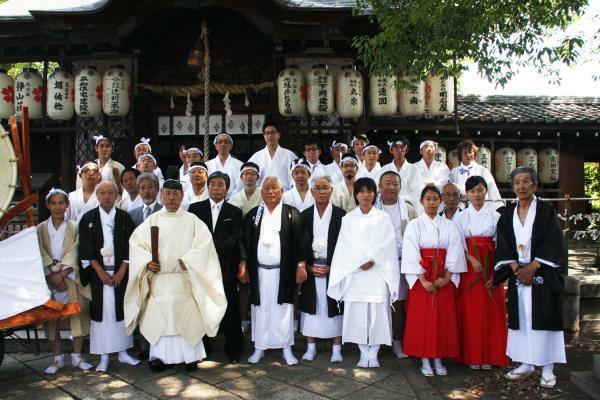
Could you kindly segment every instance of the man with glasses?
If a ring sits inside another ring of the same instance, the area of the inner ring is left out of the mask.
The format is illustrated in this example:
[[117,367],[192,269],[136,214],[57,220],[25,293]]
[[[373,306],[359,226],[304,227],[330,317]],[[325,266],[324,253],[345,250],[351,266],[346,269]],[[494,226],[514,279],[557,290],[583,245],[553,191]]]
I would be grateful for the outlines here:
[[242,189],[235,194],[229,199],[229,203],[241,209],[244,216],[251,210],[256,207],[259,206],[262,201],[260,190],[257,183],[260,175],[260,170],[259,166],[251,162],[245,162],[240,169],[240,176],[242,185]]
[[441,216],[446,218],[452,221],[458,212],[462,211],[462,207],[460,205],[460,191],[457,185],[453,183],[449,182],[443,186],[441,195],[443,208],[439,214]]
[[222,133],[216,136],[213,143],[217,151],[217,156],[214,158],[206,162],[209,176],[214,172],[219,171],[225,173],[229,176],[230,182],[227,198],[229,198],[239,190],[239,172],[243,163],[239,160],[233,157],[230,153],[233,148],[233,139],[228,133]]
[[321,152],[319,145],[316,139],[311,137],[304,141],[303,150],[304,158],[308,163],[310,167],[310,172],[312,176],[322,176],[325,172],[323,164],[321,163],[319,159]]
[[259,185],[262,184],[262,179],[267,176],[276,176],[281,180],[284,190],[288,190],[291,186],[291,179],[289,169],[291,164],[297,157],[293,152],[280,146],[279,142],[281,135],[275,124],[270,122],[265,122],[263,129],[264,133],[263,136],[266,144],[265,148],[254,153],[248,161],[258,165],[262,174],[263,178],[258,180]]

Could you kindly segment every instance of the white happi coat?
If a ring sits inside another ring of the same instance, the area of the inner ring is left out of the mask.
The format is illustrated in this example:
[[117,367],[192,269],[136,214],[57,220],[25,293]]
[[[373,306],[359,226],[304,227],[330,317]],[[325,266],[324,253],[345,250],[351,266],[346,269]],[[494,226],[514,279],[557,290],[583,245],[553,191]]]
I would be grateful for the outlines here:
[[260,205],[262,201],[261,191],[260,187],[257,187],[249,199],[243,187],[242,189],[233,195],[228,201],[231,204],[241,209],[244,216],[251,210],[256,207]]
[[501,196],[493,176],[488,170],[488,169],[480,165],[474,161],[473,161],[467,166],[462,163],[457,167],[453,168],[450,174],[450,181],[458,185],[460,190],[461,195],[466,196],[465,183],[470,176],[480,176],[484,178],[487,184],[487,200],[495,200],[492,204],[495,210],[504,205],[501,200]]
[[296,186],[294,186],[283,194],[283,198],[282,199],[284,204],[290,205],[294,207],[301,212],[305,210],[314,205],[314,199],[312,193],[308,188],[303,201],[298,190]]
[[243,164],[241,161],[235,158],[230,155],[229,154],[223,166],[218,156],[206,162],[209,177],[213,172],[219,171],[225,173],[229,176],[230,180],[230,184],[227,196],[228,198],[239,191],[243,187],[241,183],[240,175],[240,171]]
[[399,174],[401,178],[401,189],[400,194],[409,200],[419,215],[423,212],[423,208],[420,202],[420,197],[422,189],[425,187],[425,181],[419,169],[419,168],[405,160],[400,169],[397,168],[394,161],[382,167],[376,182],[379,182],[379,178],[385,171],[393,171]]
[[333,191],[331,200],[333,204],[343,209],[347,212],[354,210],[357,206],[353,196],[350,192],[344,180],[342,180],[333,186]]
[[434,159],[428,167],[425,161],[422,159],[414,164],[420,171],[424,179],[425,184],[434,184],[441,192],[444,185],[449,182],[449,178],[450,170],[446,164],[435,160]]
[[[373,208],[365,215],[359,207],[343,217],[335,252],[332,261],[327,294],[333,299],[344,302],[344,308],[342,341],[370,345],[391,344],[392,337],[391,326],[391,309],[390,304],[397,300],[400,275],[395,237],[393,225],[388,215],[383,211]],[[368,270],[363,270],[359,267],[369,261],[374,261],[374,266]]]
[[405,275],[410,288],[412,288],[418,278],[418,275],[425,273],[425,269],[420,265],[421,257],[420,248],[441,248],[446,249],[445,270],[451,271],[451,282],[458,288],[460,280],[460,273],[467,272],[467,268],[463,244],[464,240],[461,236],[454,222],[437,215],[432,220],[425,212],[417,218],[410,221],[404,233],[403,242],[403,250],[401,266],[401,272]]
[[290,173],[290,168],[291,164],[297,157],[293,152],[278,145],[273,158],[271,158],[268,148],[266,147],[258,151],[252,155],[248,162],[252,162],[258,165],[260,169],[260,178],[258,184],[261,185],[265,177],[272,176],[276,176],[280,178],[282,182],[284,190],[289,189],[292,185]]
[[[553,363],[566,363],[566,357],[563,331],[533,330],[532,325],[533,314],[532,309],[532,286],[517,283],[518,298],[519,330],[508,329],[507,346],[506,353],[514,362],[518,362],[541,366]],[[531,254],[532,234],[538,199],[534,196],[529,208],[524,224],[521,224],[518,214],[519,206],[515,207],[513,215],[513,223],[515,238],[519,255],[519,264],[526,265],[532,263]],[[538,258],[538,261],[555,268],[560,268],[561,266],[544,259]],[[509,260],[497,264],[494,269],[499,269],[502,265],[516,260]]]
[[80,187],[76,190],[69,193],[69,206],[66,211],[66,219],[76,221],[78,224],[83,214],[95,208],[99,205],[96,195],[96,190],[94,190],[86,202],[84,202],[84,197],[83,188]]
[[364,163],[359,168],[355,179],[357,180],[365,177],[373,179],[377,185],[378,187],[379,183],[379,174],[382,167],[381,166],[379,162],[377,162],[371,170],[372,171],[369,171]]

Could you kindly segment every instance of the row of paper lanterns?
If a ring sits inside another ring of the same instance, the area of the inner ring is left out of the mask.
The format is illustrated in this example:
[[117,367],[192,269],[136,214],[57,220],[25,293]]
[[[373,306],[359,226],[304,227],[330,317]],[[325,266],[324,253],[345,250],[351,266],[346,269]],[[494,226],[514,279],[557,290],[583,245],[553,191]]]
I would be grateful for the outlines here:
[[[503,147],[496,150],[492,161],[492,151],[487,147],[481,146],[477,155],[477,162],[489,170],[493,160],[495,168],[495,178],[497,182],[504,183],[510,183],[510,172],[517,167],[524,166],[530,167],[536,170],[538,174],[539,181],[546,184],[550,184],[557,183],[559,179],[559,154],[558,150],[551,148],[542,149],[539,153],[534,149],[529,147],[523,148],[517,151],[509,147]],[[447,164],[451,170],[460,165],[460,160],[456,149],[447,153],[443,146],[438,146],[435,157],[436,160]]]
[[[75,76],[60,68],[56,68],[48,77],[47,81],[46,104],[46,111],[48,118],[56,120],[69,120],[76,114],[82,117],[98,117],[103,113],[109,116],[126,116],[129,112],[132,92],[130,76],[122,65],[113,65],[101,75],[95,66],[89,65],[83,67]],[[13,79],[4,70],[0,70],[0,119],[6,119],[11,115],[20,112],[23,106],[27,106],[30,119],[38,119],[42,117],[42,101],[43,79],[35,68],[25,68]]]
[[[362,74],[353,66],[343,66],[335,78],[335,89],[334,85],[334,75],[325,64],[315,64],[307,74],[294,65],[289,66],[280,72],[277,79],[278,97],[278,105],[280,114],[287,117],[302,116],[307,109],[310,115],[322,116],[331,114],[335,111],[341,118],[358,118],[363,114],[364,102],[363,90],[364,86]],[[370,113],[375,116],[390,116],[399,114],[403,116],[423,116],[427,111],[433,116],[445,116],[454,113],[454,78],[430,75],[425,80],[406,78],[413,87],[396,89],[397,76],[391,75],[374,75],[369,77]]]

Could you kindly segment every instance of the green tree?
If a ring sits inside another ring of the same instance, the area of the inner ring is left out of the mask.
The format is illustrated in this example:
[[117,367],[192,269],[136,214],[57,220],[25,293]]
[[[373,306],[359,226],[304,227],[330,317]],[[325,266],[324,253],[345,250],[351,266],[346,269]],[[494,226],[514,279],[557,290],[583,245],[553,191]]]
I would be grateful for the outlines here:
[[378,27],[378,33],[354,37],[353,44],[370,73],[380,73],[390,70],[394,73],[422,77],[429,73],[458,76],[468,62],[475,62],[481,74],[496,85],[503,85],[510,80],[521,66],[532,65],[542,74],[555,77],[559,72],[551,66],[558,62],[570,64],[576,60],[584,40],[579,37],[565,37],[553,45],[548,45],[544,40],[550,31],[562,31],[576,18],[582,14],[587,4],[587,0],[361,0],[356,0],[355,14],[368,15],[369,20]]

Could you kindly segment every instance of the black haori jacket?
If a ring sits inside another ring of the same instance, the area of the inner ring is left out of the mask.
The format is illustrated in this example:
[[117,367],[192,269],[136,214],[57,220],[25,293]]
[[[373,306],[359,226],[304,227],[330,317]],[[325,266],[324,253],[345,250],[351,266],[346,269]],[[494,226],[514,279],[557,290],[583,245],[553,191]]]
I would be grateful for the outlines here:
[[[531,249],[531,260],[537,257],[562,266],[555,268],[542,262],[534,277],[539,283],[532,285],[532,329],[539,330],[559,331],[563,330],[562,311],[562,298],[561,294],[564,284],[563,272],[565,267],[567,251],[562,231],[554,208],[551,204],[541,201],[538,197],[536,212],[533,227]],[[510,260],[518,260],[518,255],[513,225],[513,215],[518,203],[513,203],[500,210],[501,214],[497,227],[497,245],[494,258],[494,265],[501,261]],[[516,278],[509,264],[505,264],[498,270],[494,271],[493,281],[496,286],[508,279],[508,321],[509,329],[519,330],[518,293],[516,283]]]
[[[83,214],[79,226],[79,241],[78,254],[79,260],[96,260],[103,266],[103,257],[100,251],[104,245],[104,241],[99,209],[98,207]],[[115,268],[115,274],[123,261],[129,259],[129,239],[135,227],[131,217],[126,211],[116,208],[115,227],[113,232]],[[81,271],[81,281],[84,286],[91,285],[92,297],[90,304],[90,319],[101,323],[103,315],[103,284],[91,265]],[[118,287],[114,288],[115,294],[115,310],[117,322],[124,319],[123,302],[128,279],[127,273]]]
[[[280,235],[280,247],[281,251],[280,266],[280,280],[278,294],[278,304],[288,303],[294,305],[296,290],[296,272],[297,264],[307,259],[306,251],[307,247],[306,236],[299,211],[295,208],[282,203],[282,215]],[[248,272],[250,280],[250,300],[252,305],[260,305],[260,297],[258,281],[258,268],[257,251],[262,219],[256,225],[255,220],[259,206],[253,209],[244,217],[243,230],[243,241]],[[263,212],[267,212],[266,205]]]
[[[333,205],[331,219],[328,231],[327,256],[327,265],[331,265],[331,261],[333,256],[341,227],[343,216],[347,213],[341,208]],[[308,272],[308,279],[301,285],[300,300],[300,305],[301,311],[312,315],[316,314],[316,299],[317,297],[315,279],[314,275]],[[307,232],[307,242],[308,246],[307,253],[307,265],[312,265],[314,261],[312,247],[312,243],[314,238],[313,223],[315,208],[312,206],[301,213],[305,228]],[[342,314],[343,310],[343,303],[338,309],[337,302],[333,299],[327,296],[328,306],[328,315],[330,318]],[[326,278],[328,285],[329,281],[329,274]]]

